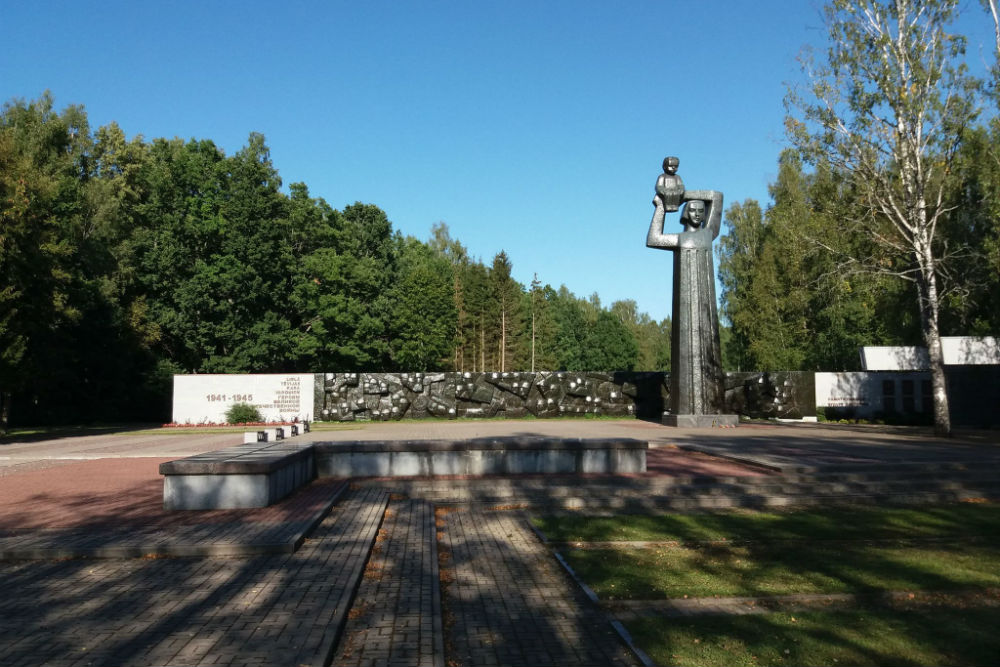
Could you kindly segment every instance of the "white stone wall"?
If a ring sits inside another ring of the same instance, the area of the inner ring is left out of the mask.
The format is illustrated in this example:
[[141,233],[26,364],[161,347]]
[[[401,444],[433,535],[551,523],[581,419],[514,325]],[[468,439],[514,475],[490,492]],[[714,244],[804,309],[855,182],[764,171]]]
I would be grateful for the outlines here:
[[[925,393],[924,381],[929,381],[931,375],[926,372],[863,372],[815,372],[816,408],[843,408],[853,410],[853,415],[858,418],[870,418],[886,411],[905,412],[923,412]],[[885,405],[886,393],[883,385],[887,382],[893,383],[893,391],[887,396],[893,401],[892,405]],[[906,390],[907,386],[912,390],[909,394]]]
[[173,400],[173,422],[178,424],[195,423],[225,423],[225,411],[235,403],[248,403],[257,407],[265,421],[313,420],[314,403],[314,374],[194,374],[196,375],[174,375]]
[[[923,347],[903,346],[863,346],[860,353],[863,368],[869,371],[906,371],[927,370],[930,365],[927,349]],[[941,338],[944,365],[1000,365],[1000,339],[993,337],[969,337],[956,336]]]

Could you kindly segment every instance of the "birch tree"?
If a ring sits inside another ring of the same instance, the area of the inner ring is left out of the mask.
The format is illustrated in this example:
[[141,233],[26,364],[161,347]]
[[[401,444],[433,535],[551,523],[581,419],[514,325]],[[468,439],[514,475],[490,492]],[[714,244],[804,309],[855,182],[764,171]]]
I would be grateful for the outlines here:
[[841,256],[841,271],[877,271],[914,283],[923,339],[930,356],[936,433],[946,435],[951,429],[939,327],[941,279],[951,255],[937,232],[949,209],[945,202],[946,174],[958,146],[961,132],[975,117],[975,83],[967,74],[963,62],[965,39],[948,31],[957,14],[957,0],[830,0],[824,9],[829,41],[825,61],[802,60],[809,82],[801,89],[791,89],[785,103],[790,111],[786,126],[791,140],[814,165],[824,161],[851,174],[861,201],[856,210],[844,212],[843,224],[848,233],[868,234],[880,251],[867,256]]

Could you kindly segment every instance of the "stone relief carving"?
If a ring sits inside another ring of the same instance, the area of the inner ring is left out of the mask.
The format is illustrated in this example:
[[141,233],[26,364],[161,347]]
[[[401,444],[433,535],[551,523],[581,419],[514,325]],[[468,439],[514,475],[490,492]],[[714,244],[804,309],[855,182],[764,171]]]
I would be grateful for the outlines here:
[[[331,373],[318,375],[315,415],[324,421],[374,421],[429,418],[528,417],[545,418],[588,415],[631,416],[658,420],[665,406],[669,405],[669,374],[662,372],[583,373],[575,372],[499,373],[443,372],[438,373]],[[726,373],[725,380],[725,401],[728,412],[762,418],[797,418],[815,414],[815,383],[813,373],[780,372],[776,373]]]

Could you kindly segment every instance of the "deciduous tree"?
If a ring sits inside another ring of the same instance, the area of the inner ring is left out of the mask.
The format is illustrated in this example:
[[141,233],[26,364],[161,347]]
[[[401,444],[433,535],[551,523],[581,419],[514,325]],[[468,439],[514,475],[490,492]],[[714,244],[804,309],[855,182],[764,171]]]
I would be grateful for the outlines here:
[[843,256],[845,270],[878,270],[915,283],[924,342],[930,355],[936,432],[946,434],[951,431],[940,338],[939,314],[941,303],[939,276],[949,256],[938,235],[939,223],[948,210],[945,199],[945,171],[953,159],[961,131],[974,119],[973,86],[960,59],[964,52],[964,39],[949,32],[957,11],[957,0],[830,0],[825,9],[829,41],[826,57],[818,63],[806,61],[809,84],[804,91],[792,90],[787,98],[792,111],[787,124],[792,142],[815,164],[826,162],[852,175],[863,206],[863,215],[844,217],[845,232],[864,234],[879,244],[881,251],[876,257]]

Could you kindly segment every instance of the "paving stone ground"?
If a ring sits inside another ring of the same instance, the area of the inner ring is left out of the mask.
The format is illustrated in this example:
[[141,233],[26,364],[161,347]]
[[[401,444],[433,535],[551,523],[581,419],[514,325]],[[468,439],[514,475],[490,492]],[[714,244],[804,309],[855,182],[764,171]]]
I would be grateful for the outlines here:
[[636,664],[605,617],[560,568],[553,556],[527,527],[522,517],[512,512],[459,510],[452,512],[440,512],[441,545],[446,555],[442,567],[444,585],[445,641],[455,665],[496,665],[534,667],[553,665],[627,665]]
[[192,558],[46,561],[0,564],[0,660],[7,667],[47,666],[264,665],[322,666],[327,665],[385,509],[387,494],[374,488],[353,494],[337,507],[296,554],[247,558]]
[[[589,601],[516,512],[435,506],[425,500],[393,498],[377,482],[347,490],[342,482],[315,482],[271,509],[163,513],[160,478],[154,471],[158,462],[225,446],[218,437],[158,438],[105,435],[43,443],[0,443],[0,550],[27,549],[35,558],[55,555],[60,547],[95,550],[160,545],[261,544],[297,523],[321,516],[339,489],[339,500],[295,553],[232,557],[121,557],[0,561],[0,666],[267,665],[297,667],[317,665],[589,665],[634,664],[601,608]],[[873,431],[838,434],[818,429],[748,428],[692,433],[635,421],[578,423],[379,424],[342,434],[321,434],[323,439],[445,438],[552,433],[567,437],[632,436],[650,440],[652,474],[752,474],[740,464],[675,450],[671,445],[706,443],[722,454],[748,445],[781,456],[781,465],[795,465],[810,458],[854,461],[877,451],[897,461],[921,446],[921,438]],[[996,445],[989,439],[967,443],[979,453]]]
[[319,480],[302,491],[270,507],[247,510],[228,510],[175,512],[163,510],[162,479],[156,470],[164,458],[120,458],[67,462],[62,466],[0,477],[0,559],[83,557],[129,557],[159,555],[247,555],[255,553],[292,552],[307,531],[320,519],[346,483],[336,480]]
[[384,520],[364,573],[355,603],[349,615],[347,627],[332,664],[336,667],[387,665],[404,665],[412,667],[444,667],[445,661],[441,624],[438,567],[432,505],[421,501],[394,501],[387,507]]

